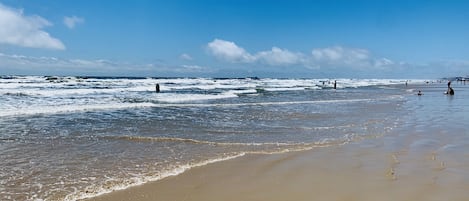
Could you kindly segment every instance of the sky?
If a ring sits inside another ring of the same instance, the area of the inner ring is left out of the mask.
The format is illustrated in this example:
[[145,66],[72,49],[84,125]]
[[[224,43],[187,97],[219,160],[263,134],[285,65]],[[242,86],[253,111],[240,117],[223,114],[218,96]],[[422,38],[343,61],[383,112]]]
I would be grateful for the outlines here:
[[80,75],[113,76],[184,77],[274,77],[319,78],[435,78],[469,75],[469,1],[455,0],[310,0],[138,0],[131,1],[90,0],[0,0],[0,75]]

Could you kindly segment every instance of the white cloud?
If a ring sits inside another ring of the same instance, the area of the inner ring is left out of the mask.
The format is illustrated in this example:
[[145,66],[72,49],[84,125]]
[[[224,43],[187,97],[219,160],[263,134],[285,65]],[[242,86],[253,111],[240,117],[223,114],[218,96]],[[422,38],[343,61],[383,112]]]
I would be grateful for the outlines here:
[[119,62],[102,59],[91,60],[83,59],[65,59],[53,57],[36,57],[12,54],[0,53],[0,74],[15,74],[19,72],[22,74],[26,73],[27,74],[32,72],[42,74],[55,73],[62,74],[75,75],[86,74],[91,75],[95,74],[112,75],[141,75],[146,76],[154,74],[157,75],[173,76],[176,74],[192,75],[195,73],[212,73],[213,69],[207,67],[196,65],[187,65],[175,66],[158,63],[148,63],[144,64],[138,63],[133,63]]
[[[377,75],[386,76],[398,75],[404,72],[411,75],[417,75],[421,72],[412,66],[416,64],[411,65],[403,62],[397,62],[387,58],[379,57],[374,57],[369,51],[365,49],[336,46],[321,48],[314,48],[308,55],[301,52],[297,52],[277,47],[273,47],[269,50],[251,53],[233,42],[219,39],[215,39],[207,45],[208,52],[220,60],[233,63],[256,64],[260,67],[267,66],[300,67],[317,70],[324,75],[359,76]],[[463,67],[452,67],[455,69],[460,69]]]
[[200,70],[204,68],[204,67],[196,65],[182,65],[183,68],[194,70]]
[[224,60],[231,62],[235,62],[248,63],[255,61],[255,57],[250,54],[242,48],[238,46],[233,42],[217,39],[214,40],[207,45],[209,52],[219,59]]
[[349,48],[337,46],[313,49],[309,56],[299,52],[295,52],[277,47],[274,47],[270,50],[264,51],[260,51],[256,53],[250,53],[243,48],[237,45],[234,42],[216,39],[207,45],[209,52],[218,59],[234,63],[255,63],[257,62],[271,66],[301,66],[309,68],[332,67],[339,67],[343,68],[348,67],[358,68],[371,67],[380,67],[393,65],[394,62],[385,58],[376,59],[372,57],[368,50],[356,48]]
[[64,44],[58,39],[51,37],[48,33],[43,30],[43,28],[49,26],[53,26],[50,22],[39,16],[34,15],[32,16],[25,16],[22,10],[18,10],[10,8],[0,4],[0,43],[19,46],[25,47],[64,50],[65,48]]
[[390,70],[401,67],[402,65],[387,58],[379,58],[373,57],[369,51],[365,49],[354,48],[350,48],[338,46],[332,46],[334,47],[320,48],[313,49],[311,53],[312,57],[312,63],[320,67],[330,67],[338,69],[347,69],[345,68],[356,70]]
[[300,53],[295,53],[288,50],[279,48],[277,47],[273,47],[272,50],[268,51],[264,51],[258,52],[255,56],[256,60],[258,60],[270,65],[286,65],[299,64],[305,62],[304,57],[304,55]]
[[74,16],[70,17],[65,16],[63,20],[63,23],[70,29],[74,29],[77,24],[81,24],[84,23],[84,19],[83,18]]
[[345,48],[340,46],[336,46],[334,47],[321,48],[313,49],[312,51],[312,55],[313,59],[319,62],[339,63],[348,64],[352,64],[360,62],[368,61],[370,59],[370,55],[368,51],[363,49],[351,48]]
[[373,58],[368,50],[356,48],[349,48],[340,46],[336,46],[323,48],[317,48],[312,50],[310,55],[306,55],[300,52],[295,52],[277,47],[272,47],[272,50],[261,51],[254,53],[250,53],[233,42],[219,39],[215,39],[207,45],[209,52],[218,59],[234,63],[256,63],[256,62],[272,66],[301,66],[312,69],[322,67],[345,68],[356,68],[369,69],[375,67],[390,67],[396,63],[386,58]]
[[240,47],[233,42],[219,39],[215,39],[214,41],[210,42],[207,46],[210,53],[219,59],[235,63],[250,63],[261,62],[265,64],[276,66],[281,65],[288,65],[297,64],[305,62],[304,55],[300,53],[296,53],[285,49],[274,47],[270,50],[266,51],[261,51],[254,54],[247,52],[244,48]]
[[10,65],[14,67],[25,66],[35,68],[57,67],[64,68],[76,67],[85,68],[90,68],[110,66],[117,66],[118,64],[105,60],[100,59],[96,60],[72,59],[61,59],[54,57],[36,57],[20,55],[13,54],[13,55],[8,54],[0,53],[0,66],[6,66]]
[[182,54],[178,57],[182,60],[185,60],[190,61],[194,59],[188,54],[184,53]]

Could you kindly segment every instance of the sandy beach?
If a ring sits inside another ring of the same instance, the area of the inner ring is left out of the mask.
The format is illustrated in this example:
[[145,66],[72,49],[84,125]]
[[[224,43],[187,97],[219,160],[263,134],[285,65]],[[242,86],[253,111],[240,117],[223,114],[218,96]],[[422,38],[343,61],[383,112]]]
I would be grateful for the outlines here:
[[375,139],[370,139],[338,147],[319,148],[307,151],[283,154],[263,155],[250,155],[232,160],[195,168],[177,176],[97,197],[89,200],[97,201],[134,200],[205,200],[342,200],[347,201],[364,200],[467,200],[468,196],[467,189],[469,188],[467,154],[463,160],[437,152],[445,145],[439,144],[420,144],[421,140],[412,137],[392,136]]
[[139,1],[30,1],[0,0],[0,201],[469,201],[469,25],[469,0],[447,1],[300,0],[266,1],[259,0]]
[[[163,85],[175,85],[175,92],[156,93],[152,91],[134,92],[134,90],[152,87],[155,79],[103,78],[80,81],[76,78],[51,85],[44,77],[18,78],[16,82],[4,78],[4,102],[11,105],[20,104],[27,109],[41,97],[44,101],[38,106],[39,110],[23,110],[31,113],[3,112],[0,127],[2,132],[0,166],[7,167],[1,174],[0,200],[48,200],[52,201],[101,200],[290,200],[467,200],[469,183],[469,138],[467,127],[469,120],[468,85],[457,81],[453,85],[455,96],[445,95],[447,82],[434,82],[414,81],[407,85],[401,80],[340,80],[340,89],[297,89],[299,84],[313,84],[322,86],[320,80],[224,79],[157,79]],[[29,89],[21,83],[25,78],[37,86],[50,88],[45,95],[34,95],[36,88]],[[161,99],[171,100],[195,96],[194,102],[170,103],[152,101]],[[97,94],[95,87],[105,83],[114,83],[115,88]],[[194,82],[211,87],[213,94],[205,94],[205,90],[192,89]],[[80,87],[83,94],[79,100],[74,93],[70,94],[69,86]],[[58,106],[64,101],[77,103],[78,107]],[[92,106],[81,101],[87,97],[94,97]],[[16,87],[23,95],[12,94],[9,88]],[[227,99],[233,91],[245,94]],[[220,86],[227,87],[224,94],[217,94]],[[112,104],[101,105],[103,100],[116,101]],[[179,92],[180,88],[188,88],[189,94]],[[264,90],[255,90],[252,86],[264,86]],[[209,99],[199,102],[201,97]],[[59,93],[62,99],[55,98]]]
[[179,175],[166,178],[162,180],[103,195],[89,200],[97,201],[134,200],[205,200],[342,200],[346,201],[363,200],[467,200],[469,196],[469,154],[467,147],[469,140],[466,134],[464,111],[466,107],[463,96],[465,92],[461,91],[465,85],[459,85],[460,97],[446,97],[441,94],[442,88],[423,85],[409,89],[412,93],[418,89],[424,90],[426,94],[421,97],[410,97],[409,104],[414,110],[402,124],[386,136],[360,139],[345,145],[337,145],[304,151],[279,154],[251,154],[231,160],[215,163],[200,167],[193,168]]

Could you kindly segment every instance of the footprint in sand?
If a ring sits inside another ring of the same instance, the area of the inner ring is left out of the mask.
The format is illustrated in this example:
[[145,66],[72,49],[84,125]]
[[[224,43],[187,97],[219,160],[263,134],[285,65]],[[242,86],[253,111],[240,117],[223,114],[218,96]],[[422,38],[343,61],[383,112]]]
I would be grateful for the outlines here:
[[441,164],[437,167],[435,168],[433,169],[437,171],[441,171],[447,168],[446,167],[446,166],[444,162],[443,161],[439,163]]
[[392,180],[397,180],[396,173],[395,174],[395,169],[392,167],[391,167],[386,174],[387,177]]
[[397,157],[396,154],[393,154],[391,155],[393,159],[393,164],[396,165],[394,164],[399,164],[400,162]]
[[391,155],[392,159],[391,163],[391,167],[389,169],[386,174],[386,176],[392,180],[397,180],[397,178],[396,174],[395,169],[398,164],[400,164],[400,160],[399,162],[397,155],[394,153],[392,154]]
[[[438,166],[439,167],[432,168],[436,171],[441,171],[447,168],[446,167],[446,166],[444,162],[442,161],[441,161]],[[437,155],[434,151],[431,156],[431,160],[433,161],[437,161]]]

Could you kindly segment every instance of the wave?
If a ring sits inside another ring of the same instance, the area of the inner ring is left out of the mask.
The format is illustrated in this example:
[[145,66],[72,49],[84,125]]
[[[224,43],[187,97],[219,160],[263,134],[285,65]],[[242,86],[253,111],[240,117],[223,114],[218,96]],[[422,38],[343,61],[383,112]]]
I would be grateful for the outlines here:
[[237,92],[233,91],[229,91],[227,92],[216,94],[181,94],[175,93],[157,94],[152,97],[152,99],[159,102],[172,103],[176,103],[193,102],[211,100],[217,100],[221,99],[234,98],[238,97]]
[[[300,151],[310,150],[314,148],[327,147],[334,145],[342,145],[350,142],[350,139],[346,140],[336,140],[336,142],[329,142],[327,138],[321,142],[304,144],[300,143],[296,144],[278,143],[223,143],[180,138],[156,137],[121,136],[106,136],[105,138],[142,141],[170,141],[208,144],[227,145],[234,145],[255,146],[264,144],[273,145],[282,144],[286,146],[280,149],[275,149],[270,151],[266,150],[250,151],[244,151],[236,153],[224,153],[222,156],[201,161],[200,162],[190,163],[183,165],[175,165],[174,167],[155,174],[151,176],[147,176],[130,178],[124,181],[118,182],[114,185],[109,187],[110,186],[92,187],[95,189],[86,190],[83,192],[78,192],[78,190],[66,196],[64,200],[66,201],[79,200],[95,197],[118,190],[122,190],[150,182],[161,180],[168,177],[179,175],[193,168],[205,166],[210,164],[235,159],[250,154],[277,154]],[[301,145],[294,147],[286,145]],[[112,181],[116,181],[112,178],[108,178]]]
[[149,182],[156,181],[172,176],[175,176],[181,174],[190,169],[203,166],[214,163],[234,159],[246,155],[246,153],[241,153],[218,158],[210,159],[196,163],[189,164],[177,166],[170,170],[164,171],[154,176],[150,176],[142,178],[131,178],[127,181],[123,181],[116,185],[109,187],[98,187],[97,189],[89,190],[82,192],[75,192],[66,196],[63,201],[72,201],[81,200],[94,197],[113,192],[113,191],[126,189],[135,186],[141,185]]
[[19,138],[0,138],[0,143],[1,141],[6,142],[11,142],[19,140]]
[[260,102],[238,103],[211,103],[207,104],[201,103],[185,103],[175,104],[167,103],[169,104],[161,103],[160,104],[156,103],[153,105],[156,107],[226,107],[249,106],[260,106],[277,105],[281,105],[304,104],[311,104],[334,103],[341,103],[360,102],[379,101],[384,100],[395,99],[399,99],[404,96],[398,95],[394,95],[381,98],[375,98],[373,99],[369,98],[359,99],[345,99],[323,100],[319,100],[297,101],[289,101],[267,102]]
[[256,143],[249,143],[227,142],[220,142],[208,141],[192,139],[185,138],[165,137],[156,137],[134,136],[105,136],[102,138],[106,139],[110,139],[123,140],[130,141],[153,142],[179,142],[186,143],[201,144],[205,144],[219,146],[257,146],[268,145],[281,146],[285,146],[304,145],[304,143],[282,143],[278,142]]
[[[202,90],[223,89],[231,89],[240,88],[253,89],[257,88],[288,89],[293,88],[293,89],[316,88],[330,87],[335,80],[338,88],[352,88],[369,86],[404,84],[407,80],[389,79],[276,79],[272,78],[254,79],[224,79],[202,78],[147,78],[117,77],[51,77],[27,76],[25,77],[7,77],[0,80],[0,85],[12,86],[19,87],[24,86],[33,87],[64,86],[77,83],[87,85],[101,84],[104,86],[110,85],[135,86],[144,86],[151,87],[158,82],[164,89],[171,90],[197,88]],[[424,83],[424,80],[412,80],[412,83]],[[61,82],[56,82],[58,80]]]
[[133,108],[146,107],[150,107],[155,105],[151,103],[121,103],[119,104],[106,104],[84,105],[73,105],[51,106],[53,105],[47,106],[39,106],[17,109],[18,108],[8,109],[4,109],[0,114],[1,117],[14,116],[24,116],[44,114],[51,114],[72,113],[77,112],[96,111],[103,110],[124,109]]
[[[263,152],[251,151],[245,153],[261,153],[265,154],[280,153],[288,152],[294,150],[298,151],[303,150],[308,150],[312,148],[329,146],[336,145],[342,145],[351,142],[363,139],[369,137],[376,137],[381,135],[364,136],[357,134],[346,134],[342,136],[337,138],[329,138],[327,137],[320,140],[309,142],[234,142],[212,141],[198,139],[175,137],[169,137],[163,136],[159,137],[153,136],[144,136],[122,135],[114,135],[100,136],[99,138],[107,140],[121,140],[133,142],[165,142],[186,143],[203,145],[222,146],[236,146],[255,147],[276,148],[280,149],[272,149],[278,151],[272,151]],[[352,125],[342,125],[344,126],[330,127],[318,127],[318,129],[327,129],[349,127]],[[314,129],[313,127],[308,129]],[[282,150],[280,152],[277,150]]]
[[220,142],[201,140],[192,139],[188,138],[166,137],[159,137],[137,136],[103,136],[102,138],[104,139],[121,140],[139,142],[172,142],[187,143],[203,145],[220,146],[228,146],[251,147],[263,147],[263,149],[259,149],[248,151],[244,151],[244,153],[249,154],[270,154],[285,153],[295,151],[300,151],[309,150],[314,148],[325,147],[336,145],[341,145],[363,138],[362,136],[358,136],[351,134],[338,138],[325,138],[321,140],[313,142]]
[[20,96],[18,97],[25,96],[30,96],[28,94],[20,92],[15,93],[7,92],[8,93],[4,93],[3,95],[8,96]]
[[19,108],[18,107],[4,108],[0,114],[1,117],[10,116],[22,116],[44,114],[51,114],[70,113],[92,111],[109,110],[151,107],[231,107],[254,106],[286,105],[299,104],[315,104],[338,103],[363,102],[377,101],[403,98],[399,95],[394,95],[383,98],[369,99],[356,99],[334,100],[322,100],[300,101],[259,102],[241,103],[159,103],[139,101],[134,101],[119,103],[78,105],[76,104],[52,105],[38,106],[38,105]]

